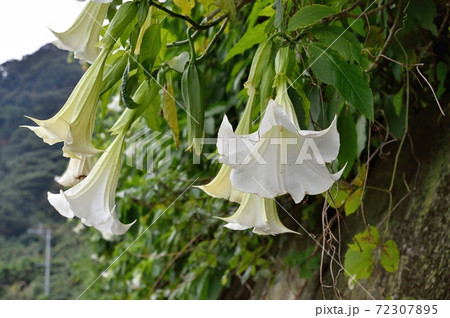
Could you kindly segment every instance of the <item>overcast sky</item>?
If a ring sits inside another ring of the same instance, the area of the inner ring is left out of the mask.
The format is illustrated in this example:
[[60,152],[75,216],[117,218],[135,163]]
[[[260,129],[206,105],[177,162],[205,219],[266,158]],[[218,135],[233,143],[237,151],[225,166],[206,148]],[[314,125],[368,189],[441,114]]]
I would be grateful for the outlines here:
[[48,28],[61,32],[71,26],[73,22],[81,11],[85,3],[74,0],[0,0],[0,64],[11,59],[20,59],[24,55],[30,54],[38,50],[41,46],[54,40],[54,37]]

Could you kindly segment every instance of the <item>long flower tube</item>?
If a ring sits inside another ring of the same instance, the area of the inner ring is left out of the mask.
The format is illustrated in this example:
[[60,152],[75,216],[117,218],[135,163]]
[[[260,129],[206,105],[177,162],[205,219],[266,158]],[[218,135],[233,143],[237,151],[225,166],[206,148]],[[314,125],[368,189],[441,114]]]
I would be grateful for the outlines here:
[[65,191],[61,190],[59,194],[48,193],[48,199],[51,205],[62,215],[68,218],[79,217],[85,225],[92,226],[104,233],[120,235],[125,233],[131,226],[134,222],[130,224],[123,224],[118,219],[115,210],[115,197],[121,164],[121,158],[123,145],[125,137],[125,132],[121,132],[114,140],[111,144],[105,151],[88,176],[75,186]]
[[49,119],[45,120],[41,120],[25,116],[35,122],[38,126],[22,126],[30,129],[46,143],[52,145],[59,142],[64,142],[63,151],[63,156],[71,158],[80,158],[83,156],[92,156],[101,152],[92,145],[92,136],[97,105],[102,84],[103,70],[105,61],[111,48],[104,48],[94,63],[89,68],[78,83],[65,104],[56,115]]
[[75,185],[85,178],[88,175],[92,168],[92,162],[90,157],[83,157],[80,159],[70,158],[67,168],[64,173],[60,176],[55,176],[55,181],[62,185],[66,187],[70,187]]
[[52,30],[51,31],[57,39],[57,40],[52,43],[59,48],[65,50],[73,51],[75,58],[85,60],[90,63],[93,63],[101,51],[98,45],[104,19],[105,19],[109,4],[112,0],[97,0],[89,2],[69,29],[64,32],[56,32]]

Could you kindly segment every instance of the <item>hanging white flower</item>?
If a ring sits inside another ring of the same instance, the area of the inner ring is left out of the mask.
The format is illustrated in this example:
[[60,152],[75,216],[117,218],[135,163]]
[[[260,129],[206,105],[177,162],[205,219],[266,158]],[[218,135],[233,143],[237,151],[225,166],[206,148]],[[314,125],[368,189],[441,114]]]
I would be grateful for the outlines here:
[[231,168],[226,165],[222,165],[217,175],[212,181],[207,184],[199,186],[196,186],[212,197],[219,198],[227,199],[233,202],[241,202],[243,193],[235,189],[231,184],[230,178]]
[[115,210],[115,197],[121,164],[122,145],[125,137],[125,133],[120,133],[103,154],[87,177],[79,183],[66,191],[61,190],[59,194],[48,193],[48,199],[51,205],[62,215],[68,218],[79,217],[85,225],[92,226],[105,233],[120,235],[126,232],[133,223],[129,224],[122,224],[118,219]]
[[[226,165],[221,165],[219,172],[213,180],[207,184],[200,186],[196,186],[212,197],[226,199],[235,202],[241,202],[243,194],[241,191],[239,191],[232,186],[230,179],[231,168]],[[236,129],[236,133],[241,134],[249,134],[251,127],[251,112],[254,105],[256,94],[256,90],[249,83],[248,88],[249,98],[242,117]]]
[[25,116],[35,122],[39,126],[20,126],[28,128],[50,145],[60,142],[64,142],[63,153],[65,157],[74,158],[80,158],[83,156],[91,156],[101,152],[92,145],[92,136],[94,125],[95,114],[102,84],[104,64],[110,49],[104,49],[96,60],[86,72],[78,83],[65,104],[57,114],[48,120],[41,120]]
[[100,50],[98,44],[100,35],[109,4],[112,0],[97,0],[89,2],[77,18],[72,26],[66,32],[57,32],[50,30],[58,39],[52,43],[60,49],[73,51],[76,58],[88,61],[89,63],[93,63],[99,54]]
[[55,181],[62,185],[66,187],[74,186],[84,179],[88,175],[92,168],[91,158],[84,156],[80,158],[82,159],[70,158],[67,168],[64,173],[60,176],[55,176]]
[[289,193],[296,203],[300,202],[306,194],[318,194],[328,190],[335,181],[340,178],[343,170],[331,175],[326,164],[336,159],[339,151],[339,136],[336,126],[336,117],[327,129],[319,131],[300,130],[294,122],[293,118],[286,113],[285,109],[273,100],[270,100],[260,124],[258,131],[248,135],[241,135],[234,133],[231,125],[225,115],[218,134],[218,143],[219,161],[231,167],[232,169],[230,176],[232,186],[243,192],[256,194],[262,197],[272,198]]
[[260,235],[274,235],[284,233],[297,233],[285,227],[281,222],[278,216],[276,208],[275,201],[272,199],[263,198],[257,195],[245,193],[242,198],[240,206],[236,212],[232,216],[224,218],[219,218],[229,223],[224,226],[233,230],[243,230],[253,228],[253,232]]

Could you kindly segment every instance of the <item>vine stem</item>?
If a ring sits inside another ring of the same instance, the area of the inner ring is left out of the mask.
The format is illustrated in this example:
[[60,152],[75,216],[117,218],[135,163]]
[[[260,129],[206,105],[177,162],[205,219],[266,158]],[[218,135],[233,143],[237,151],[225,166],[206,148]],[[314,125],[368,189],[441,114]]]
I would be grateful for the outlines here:
[[[149,3],[150,5],[155,7],[170,15],[171,16],[185,21],[191,25],[193,29],[198,30],[206,30],[217,25],[228,16],[228,14],[224,14],[220,16],[215,20],[209,23],[204,24],[196,22],[188,16],[183,15],[175,12],[167,8],[163,5],[152,0],[150,0]],[[254,0],[244,0],[236,5],[236,10],[238,10],[247,4],[256,1]],[[215,10],[213,13],[215,16],[219,11]]]
[[[389,223],[390,217],[392,213],[393,196],[392,192],[394,185],[400,154],[409,129],[408,125],[409,107],[409,93],[410,88],[409,69],[406,69],[406,100],[405,104],[406,108],[405,111],[405,126],[404,133],[401,140],[395,157],[393,170],[392,173],[390,185],[388,190],[389,192],[389,202],[388,213],[386,217],[382,222],[380,226],[386,221],[386,226],[385,233],[388,233]],[[401,43],[396,39],[399,46],[403,52],[405,56],[406,65],[408,65],[408,56]]]
[[398,6],[398,10],[394,23],[389,32],[388,37],[385,42],[382,48],[372,64],[368,67],[367,72],[368,72],[375,68],[383,54],[391,42],[397,32],[397,28],[401,17],[403,12],[407,9],[403,10],[403,0],[399,0]]
[[226,14],[221,16],[216,20],[210,23],[206,24],[199,24],[193,20],[188,16],[183,15],[175,12],[167,8],[163,5],[154,1],[150,0],[150,5],[155,7],[165,12],[171,16],[185,21],[191,25],[193,29],[200,30],[206,30],[213,26],[217,25],[217,24],[227,16]]
[[[176,47],[185,45],[189,43],[189,41],[188,39],[184,39],[186,40],[175,41],[167,44],[166,47]],[[192,39],[194,39],[200,34],[200,30],[196,30],[191,36]]]
[[204,59],[210,52],[212,48],[216,43],[224,31],[229,21],[229,18],[227,17],[222,25],[211,41],[208,45],[203,54],[199,57],[198,57],[196,61],[198,62]]

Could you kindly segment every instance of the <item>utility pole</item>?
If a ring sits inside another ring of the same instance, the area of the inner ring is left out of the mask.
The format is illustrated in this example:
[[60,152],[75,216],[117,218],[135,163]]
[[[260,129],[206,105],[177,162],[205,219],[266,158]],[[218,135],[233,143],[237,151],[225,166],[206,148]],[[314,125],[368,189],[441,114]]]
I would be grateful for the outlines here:
[[44,229],[42,223],[39,223],[38,227],[36,228],[31,228],[27,230],[28,233],[33,234],[37,234],[45,237],[46,242],[45,245],[45,273],[44,292],[47,297],[50,295],[50,284],[51,262],[51,230],[50,228]]

